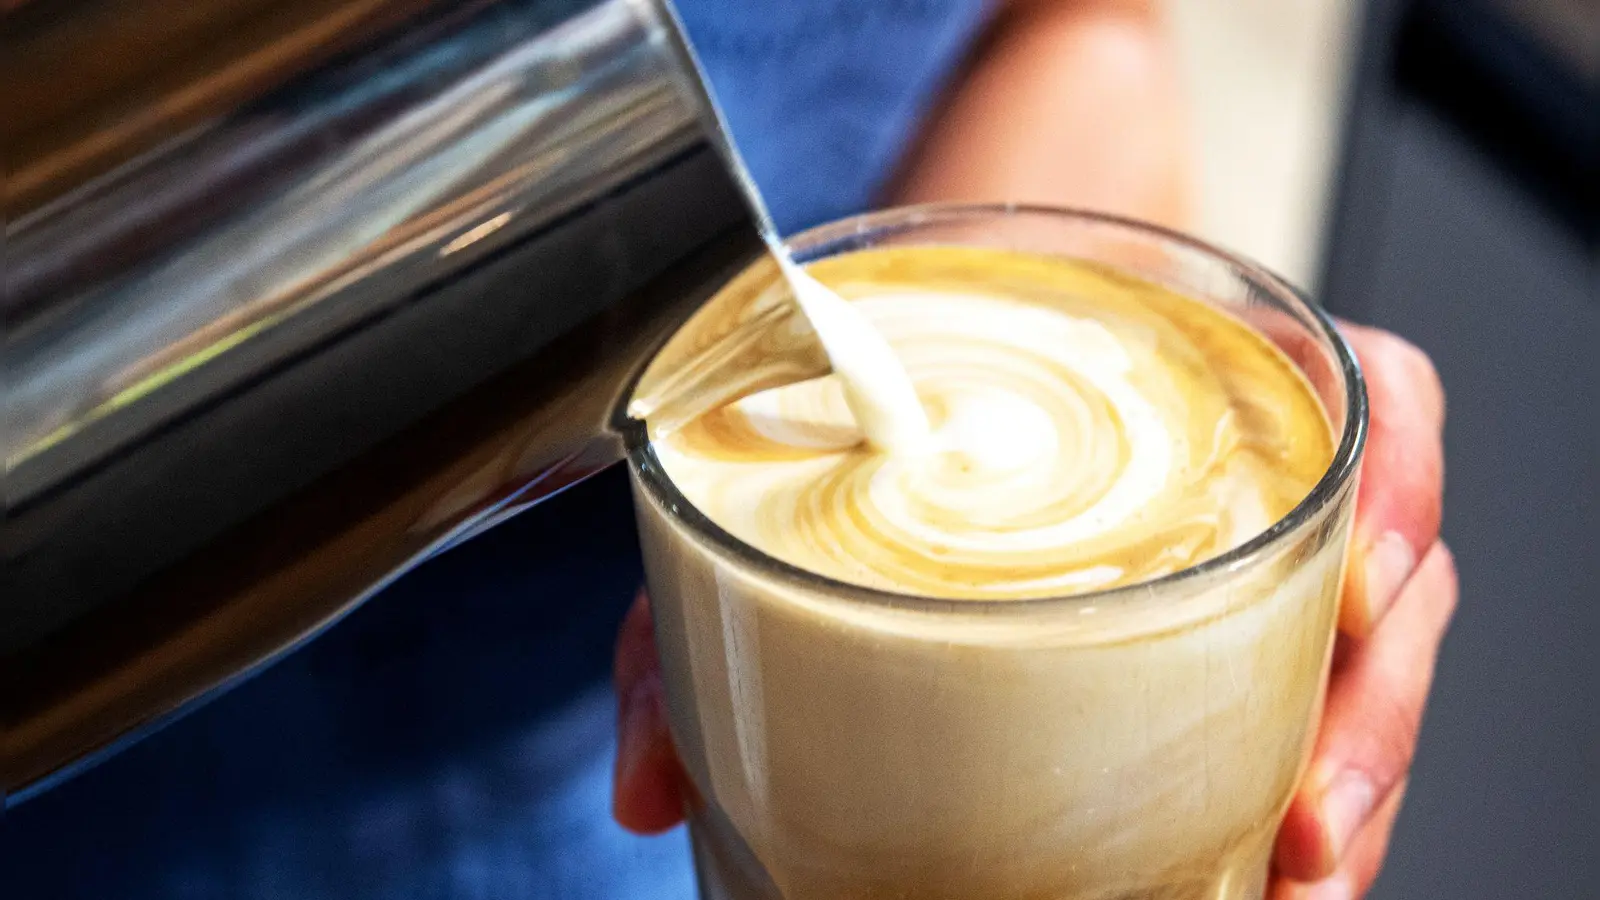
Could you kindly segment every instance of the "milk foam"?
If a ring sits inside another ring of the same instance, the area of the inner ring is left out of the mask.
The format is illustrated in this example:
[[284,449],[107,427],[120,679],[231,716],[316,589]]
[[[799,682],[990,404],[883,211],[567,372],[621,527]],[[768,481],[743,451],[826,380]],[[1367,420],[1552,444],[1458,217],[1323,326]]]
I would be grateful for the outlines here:
[[[931,432],[925,452],[898,455],[864,443],[836,374],[770,389],[714,410],[670,434],[652,434],[663,470],[698,509],[732,535],[792,565],[848,582],[930,596],[997,599],[1079,592],[1139,581],[1186,568],[1247,541],[1289,511],[1310,489],[1331,456],[1331,434],[1318,402],[1287,360],[1249,328],[1193,300],[1083,266],[990,252],[905,249],[871,251],[829,261],[839,278],[834,286],[880,331],[903,364],[929,417]],[[927,264],[921,274],[904,271],[911,257]]]
[[788,249],[780,247],[774,251],[795,298],[824,348],[854,420],[868,442],[882,452],[913,455],[926,449],[929,425],[912,383],[887,342],[859,310],[788,259]]

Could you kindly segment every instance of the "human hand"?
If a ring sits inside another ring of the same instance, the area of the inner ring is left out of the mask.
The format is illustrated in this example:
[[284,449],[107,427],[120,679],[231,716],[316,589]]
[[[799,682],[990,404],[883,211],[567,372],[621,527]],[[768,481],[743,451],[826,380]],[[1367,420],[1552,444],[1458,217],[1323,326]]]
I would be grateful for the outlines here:
[[1442,505],[1444,393],[1432,364],[1421,351],[1391,334],[1375,329],[1340,323],[1363,366],[1369,390],[1371,421],[1356,510],[1356,521],[1325,710],[1311,762],[1280,829],[1275,850],[1272,900],[1347,900],[1365,895],[1378,874],[1400,806],[1439,647],[1458,599],[1454,559],[1438,537]]
[[[1272,889],[1273,900],[1352,898],[1364,893],[1377,874],[1401,800],[1438,649],[1456,602],[1455,565],[1438,536],[1442,498],[1443,391],[1432,365],[1421,352],[1388,332],[1347,324],[1344,329],[1365,369],[1371,401],[1371,422],[1337,642],[1324,717],[1307,774],[1291,804],[1277,842]],[[624,827],[645,834],[666,830],[682,820],[684,776],[667,730],[660,674],[646,597],[641,594],[623,623],[614,664],[619,696],[619,747],[613,797],[613,814]]]

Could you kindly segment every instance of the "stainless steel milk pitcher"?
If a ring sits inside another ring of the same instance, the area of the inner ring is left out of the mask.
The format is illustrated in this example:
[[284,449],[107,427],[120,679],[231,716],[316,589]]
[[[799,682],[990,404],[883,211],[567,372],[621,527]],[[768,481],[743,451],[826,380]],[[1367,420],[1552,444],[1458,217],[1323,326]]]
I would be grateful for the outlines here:
[[207,0],[26,0],[10,5],[0,43],[0,82],[7,97],[4,335],[4,567],[0,585],[0,783],[12,803],[303,641],[418,560],[610,462],[620,453],[603,426],[624,383],[665,333],[759,246],[703,116],[705,99],[669,9],[648,0]]

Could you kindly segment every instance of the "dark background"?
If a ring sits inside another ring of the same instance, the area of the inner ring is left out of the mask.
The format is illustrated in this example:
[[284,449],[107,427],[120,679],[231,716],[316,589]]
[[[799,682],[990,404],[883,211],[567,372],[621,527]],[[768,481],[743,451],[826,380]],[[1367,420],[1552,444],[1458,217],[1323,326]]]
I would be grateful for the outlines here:
[[[1449,392],[1444,535],[1457,556],[1463,590],[1457,618],[1444,646],[1419,752],[1394,844],[1373,898],[1600,898],[1597,744],[1597,607],[1600,585],[1596,570],[1597,354],[1600,348],[1600,275],[1595,240],[1595,130],[1600,124],[1592,61],[1600,45],[1541,29],[1551,2],[1375,2],[1368,5],[1323,283],[1324,299],[1335,312],[1400,331],[1432,354]],[[1594,24],[1600,5],[1576,0],[1576,7]]]

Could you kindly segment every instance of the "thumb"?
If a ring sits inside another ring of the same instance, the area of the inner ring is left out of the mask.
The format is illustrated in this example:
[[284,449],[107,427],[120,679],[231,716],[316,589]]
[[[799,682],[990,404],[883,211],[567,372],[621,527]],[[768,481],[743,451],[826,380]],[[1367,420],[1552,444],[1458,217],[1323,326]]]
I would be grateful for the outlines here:
[[627,615],[620,630],[614,658],[614,680],[619,699],[618,746],[613,785],[613,816],[620,825],[635,833],[653,834],[669,829],[682,820],[684,776],[672,742],[666,718],[659,660],[654,642],[650,608],[647,596],[641,591]]

